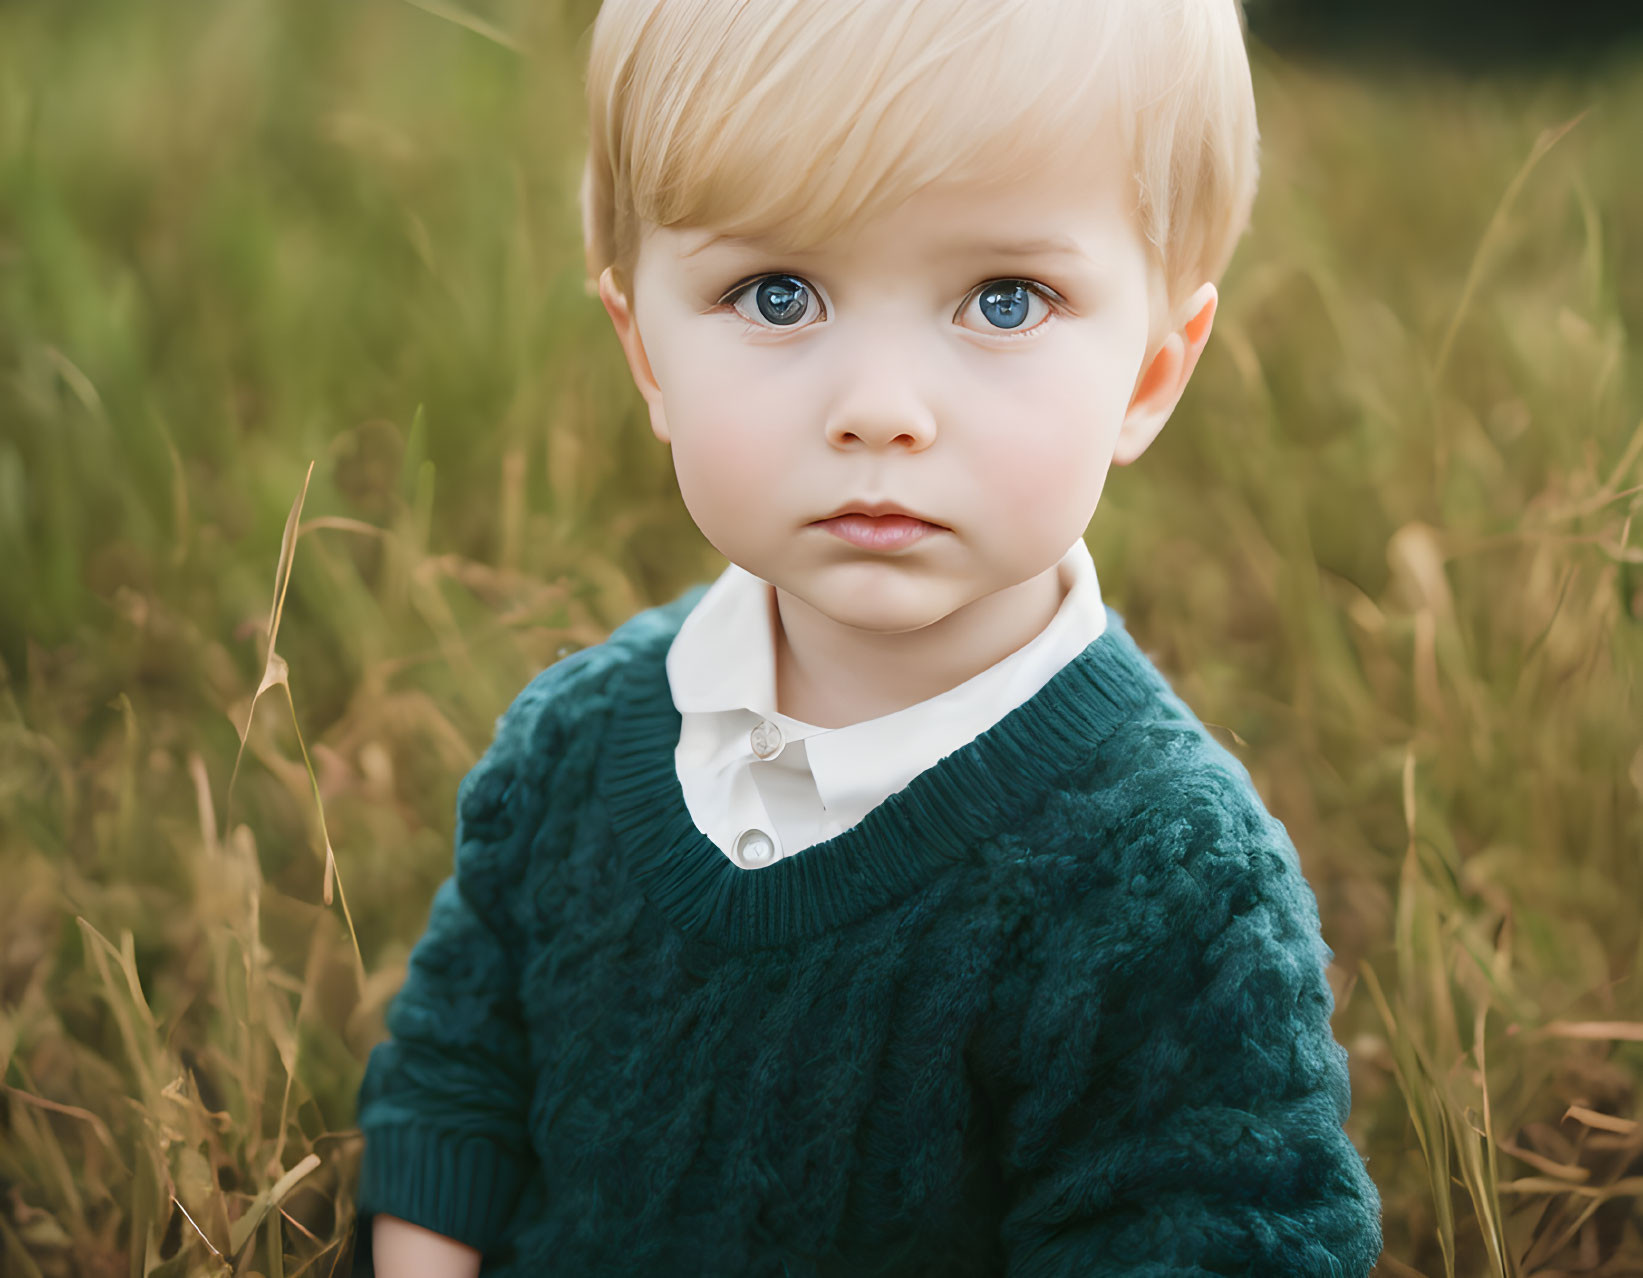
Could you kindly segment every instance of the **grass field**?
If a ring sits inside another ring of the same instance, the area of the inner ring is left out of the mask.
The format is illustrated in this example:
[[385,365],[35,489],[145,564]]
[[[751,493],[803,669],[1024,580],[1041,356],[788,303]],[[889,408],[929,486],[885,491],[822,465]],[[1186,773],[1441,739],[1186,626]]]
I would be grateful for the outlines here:
[[[584,292],[579,251],[580,44],[593,0],[448,9],[438,0],[13,3],[0,5],[0,1269],[15,1275],[330,1274],[345,1253],[359,1148],[352,1105],[362,1066],[450,857],[455,790],[505,704],[535,670],[723,567],[688,519],[597,302]],[[1106,596],[1190,704],[1245,764],[1294,839],[1318,895],[1355,1096],[1350,1129],[1385,1200],[1386,1276],[1643,1272],[1643,741],[1637,682],[1643,658],[1643,361],[1643,60],[1585,75],[1458,81],[1429,72],[1358,76],[1255,51],[1265,170],[1253,227],[1228,276],[1210,347],[1175,419],[1138,466],[1113,473],[1088,536]]]

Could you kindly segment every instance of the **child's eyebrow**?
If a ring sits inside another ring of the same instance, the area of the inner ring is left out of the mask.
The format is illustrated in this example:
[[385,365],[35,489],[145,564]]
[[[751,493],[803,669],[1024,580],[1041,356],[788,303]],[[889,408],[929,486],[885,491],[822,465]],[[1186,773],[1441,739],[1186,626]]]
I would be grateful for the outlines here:
[[981,241],[949,242],[942,245],[943,251],[989,257],[1068,257],[1088,262],[1089,256],[1068,236],[1050,236],[1016,241],[991,240]]
[[[1064,257],[1087,263],[1092,259],[1071,237],[1059,235],[1013,241],[991,240],[941,241],[936,246],[945,255],[962,255],[995,258],[1007,257],[1026,258]],[[775,244],[760,238],[717,233],[683,253],[683,257],[692,257],[716,245],[751,251],[780,251]],[[801,250],[796,256],[809,255]]]

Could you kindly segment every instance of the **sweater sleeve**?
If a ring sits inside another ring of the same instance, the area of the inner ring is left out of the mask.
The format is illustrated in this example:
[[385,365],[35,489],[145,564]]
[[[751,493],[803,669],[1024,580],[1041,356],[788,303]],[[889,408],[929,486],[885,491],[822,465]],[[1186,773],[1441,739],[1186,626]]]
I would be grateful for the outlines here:
[[516,904],[521,896],[545,768],[556,752],[543,709],[548,681],[539,676],[500,718],[494,742],[459,786],[453,873],[435,893],[425,931],[413,949],[404,982],[385,1017],[391,1037],[372,1049],[359,1094],[359,1122],[365,1141],[357,1203],[356,1273],[370,1273],[371,1217],[378,1212],[400,1217],[485,1252],[497,1246],[528,1172],[529,1053],[518,994],[522,925]]
[[1324,972],[1334,952],[1322,941],[1315,899],[1284,826],[1267,813],[1240,763],[1207,738],[1199,749],[1224,756],[1197,768],[1156,773],[1113,850],[1085,853],[1080,884],[1046,896],[1027,943],[1026,975],[1003,1052],[1005,1085],[995,1093],[1006,1203],[1000,1231],[1008,1278],[1162,1278],[1166,1275],[1283,1275],[1287,1278],[1364,1278],[1381,1251],[1380,1198],[1343,1126],[1351,1105],[1346,1052],[1331,1035],[1334,1000]]

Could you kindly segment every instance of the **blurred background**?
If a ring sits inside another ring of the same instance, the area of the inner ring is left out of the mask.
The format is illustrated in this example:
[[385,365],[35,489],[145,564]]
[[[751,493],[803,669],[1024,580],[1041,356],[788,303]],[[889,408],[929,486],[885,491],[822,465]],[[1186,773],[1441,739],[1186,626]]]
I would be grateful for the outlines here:
[[[576,195],[582,132],[581,63],[594,0],[219,0],[215,3],[4,0],[0,15],[0,1273],[22,1275],[345,1273],[359,1145],[352,1110],[362,1066],[451,857],[455,789],[508,701],[535,671],[724,567],[688,519],[599,305],[583,288]],[[1244,764],[1296,843],[1318,896],[1355,1102],[1349,1129],[1384,1197],[1385,1275],[1643,1273],[1643,946],[1643,748],[1636,682],[1643,654],[1643,364],[1643,5],[1249,1],[1264,177],[1252,228],[1224,282],[1214,336],[1175,419],[1139,465],[1113,473],[1088,536],[1106,596],[1185,699]]]

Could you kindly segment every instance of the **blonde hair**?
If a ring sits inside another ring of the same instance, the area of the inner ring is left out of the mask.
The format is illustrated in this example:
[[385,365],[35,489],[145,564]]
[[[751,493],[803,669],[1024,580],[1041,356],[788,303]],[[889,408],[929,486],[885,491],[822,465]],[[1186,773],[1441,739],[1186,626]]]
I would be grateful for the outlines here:
[[1258,131],[1239,0],[605,0],[592,30],[588,67],[589,143],[581,195],[589,286],[610,265],[627,295],[643,225],[712,227],[796,249],[819,244],[939,179],[1005,174],[1031,150],[1023,138],[1059,145],[1090,135],[1116,117],[1135,171],[1137,224],[1152,248],[1171,311],[1205,280],[1219,280],[1249,220],[1258,175]]

